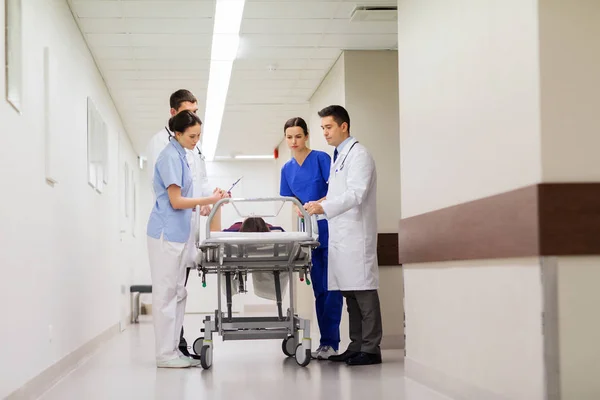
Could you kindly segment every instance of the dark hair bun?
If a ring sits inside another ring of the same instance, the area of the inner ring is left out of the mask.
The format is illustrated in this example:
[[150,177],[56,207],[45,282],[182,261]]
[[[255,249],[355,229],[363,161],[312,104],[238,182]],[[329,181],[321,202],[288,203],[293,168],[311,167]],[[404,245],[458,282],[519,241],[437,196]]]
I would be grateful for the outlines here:
[[201,125],[203,123],[198,116],[194,113],[188,110],[184,110],[173,116],[169,121],[169,127],[170,131],[175,132],[183,133],[189,128],[197,125]]

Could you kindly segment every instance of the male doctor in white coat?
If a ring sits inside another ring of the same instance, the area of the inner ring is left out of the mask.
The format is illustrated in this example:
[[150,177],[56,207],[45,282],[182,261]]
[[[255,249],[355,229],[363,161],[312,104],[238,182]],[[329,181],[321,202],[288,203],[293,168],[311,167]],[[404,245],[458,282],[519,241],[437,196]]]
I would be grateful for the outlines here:
[[[194,151],[186,150],[187,160],[192,174],[193,182],[193,197],[209,197],[214,193],[209,189],[204,158],[198,146]],[[149,144],[147,151],[147,169],[149,172],[151,182],[153,179],[155,162],[162,151],[169,143],[171,137],[173,137],[173,133],[166,126],[153,136]],[[173,93],[170,97],[170,115],[173,116],[184,110],[188,110],[196,113],[198,109],[198,105],[196,97],[188,90],[180,89]],[[190,270],[194,265],[194,261],[196,256],[195,235],[192,233],[186,246],[186,253],[181,261],[187,265],[185,285],[187,285]],[[185,356],[194,357],[189,352],[182,327],[180,335],[179,349]],[[197,232],[196,219],[195,211],[192,216],[191,232]],[[207,216],[211,210],[210,206],[202,206],[200,216]]]
[[377,242],[377,223],[376,202],[377,180],[374,160],[365,147],[350,135],[350,119],[347,111],[342,106],[332,105],[321,110],[318,114],[321,118],[321,126],[328,144],[335,147],[330,174],[328,191],[326,198],[305,204],[304,208],[311,214],[325,214],[329,224],[329,245],[328,290],[340,290],[346,299],[349,316],[349,334],[351,342],[344,354],[329,357],[329,361],[344,362],[349,365],[367,365],[382,363],[380,346],[382,335],[382,324],[379,299],[377,290],[379,285],[378,263],[376,250]]

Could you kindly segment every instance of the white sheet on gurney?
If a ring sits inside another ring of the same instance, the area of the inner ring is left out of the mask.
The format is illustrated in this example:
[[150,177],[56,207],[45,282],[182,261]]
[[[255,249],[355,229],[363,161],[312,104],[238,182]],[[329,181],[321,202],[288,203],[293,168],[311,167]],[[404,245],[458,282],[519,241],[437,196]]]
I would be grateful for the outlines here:
[[[244,244],[271,244],[290,243],[307,241],[311,241],[314,239],[305,232],[220,232],[216,231],[210,233],[211,237],[203,241],[203,244],[218,243],[237,245]],[[253,280],[254,292],[258,297],[276,301],[274,281],[274,276],[272,272],[256,272],[251,274]],[[280,278],[282,296],[285,296],[289,282],[289,276],[285,273],[281,273]],[[238,294],[237,282],[232,278],[232,295]],[[221,282],[225,291],[225,279]]]
[[202,243],[218,243],[241,244],[282,243],[289,243],[313,240],[311,236],[304,232],[211,232],[210,238],[208,238]]

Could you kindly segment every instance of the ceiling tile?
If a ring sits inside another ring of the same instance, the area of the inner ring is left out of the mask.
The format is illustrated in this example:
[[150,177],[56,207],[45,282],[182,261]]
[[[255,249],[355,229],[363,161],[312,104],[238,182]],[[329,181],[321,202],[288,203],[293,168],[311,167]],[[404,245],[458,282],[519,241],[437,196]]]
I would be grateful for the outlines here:
[[321,34],[304,34],[300,35],[294,34],[246,34],[240,37],[240,46],[243,48],[266,47],[314,47],[318,46],[321,40],[322,36]]
[[119,1],[88,1],[74,0],[71,2],[74,13],[77,17],[84,18],[119,18],[123,16],[121,5]]
[[80,22],[82,29],[83,33],[127,33],[128,31],[124,19],[120,18],[80,18]]
[[295,87],[294,85],[293,89],[308,89],[312,91],[314,91],[320,84],[322,80],[322,79],[318,78],[320,79],[302,79],[295,82]]
[[204,34],[100,34],[90,33],[85,35],[92,46],[140,46],[138,47],[151,46],[188,47],[191,43],[196,46],[210,46],[212,42],[212,36]]
[[240,31],[242,35],[249,34],[319,34],[323,32],[330,21],[325,19],[320,19],[307,21],[306,19],[266,19],[258,18],[256,19],[244,19]]
[[254,48],[248,47],[246,48],[241,48],[238,52],[238,59],[283,59],[294,60],[311,58],[312,59],[331,59],[339,57],[339,51],[326,48],[304,47],[297,47],[293,48],[289,47],[256,47]]
[[96,46],[94,50],[94,54],[96,59],[100,60],[109,59],[133,59],[133,50],[129,47],[100,46]]
[[252,19],[254,18],[261,19],[326,19],[334,17],[338,12],[338,8],[345,6],[339,2],[327,1],[296,1],[294,2],[250,2],[245,5],[244,14],[244,19]]
[[171,59],[140,59],[136,59],[134,64],[137,69],[150,71],[155,70],[187,71],[208,70],[209,66],[209,60],[191,60],[184,63],[182,62],[176,62]]
[[107,59],[105,60],[99,59],[98,62],[102,71],[107,70],[132,70],[137,69],[135,61],[131,60]]
[[138,59],[148,59],[163,60],[167,61],[171,64],[193,64],[197,65],[199,60],[206,60],[206,63],[202,62],[202,65],[207,64],[210,59],[210,47],[202,46],[190,46],[186,47],[152,46],[140,47],[134,47],[133,50],[134,57]]
[[112,82],[111,87],[114,87],[121,91],[136,90],[165,90],[165,89],[173,91],[173,87],[181,87],[192,86],[204,89],[205,90],[207,86],[207,82],[204,80],[176,79],[157,80],[132,79],[130,80],[120,80]]
[[[344,0],[247,0],[241,29],[242,37],[237,59],[234,64],[218,152],[245,152],[249,154],[267,154],[281,141],[283,122],[293,116],[308,116],[308,101],[343,49],[370,49],[395,48],[397,41],[397,24],[393,22],[350,22],[349,18],[357,4],[395,5],[397,0],[364,0],[360,2]],[[215,0],[70,0],[73,12],[97,61],[129,135],[137,148],[141,148],[168,118],[168,98],[175,89],[184,88],[192,90],[200,100],[201,116],[204,112],[215,4]]]
[[327,21],[324,31],[325,33],[336,34],[334,33],[345,34],[374,34],[397,33],[398,26],[397,22],[385,22],[363,21],[350,22],[349,19],[334,19]]
[[158,20],[150,18],[127,18],[126,21],[130,33],[172,34],[203,34],[212,35],[214,22],[213,18],[199,18],[162,18]]
[[208,69],[200,70],[178,71],[173,71],[168,69],[166,70],[151,70],[129,71],[111,71],[105,74],[104,74],[107,79],[117,81],[128,80],[132,79],[149,80],[181,79],[191,79],[208,80]]
[[331,35],[328,34],[323,36],[321,43],[321,47],[327,47],[346,50],[353,49],[389,49],[397,47],[398,36],[395,34],[381,34],[367,35],[353,34]]
[[161,23],[162,18],[213,18],[215,10],[215,3],[211,1],[186,1],[170,0],[168,1],[123,1],[123,14],[125,17],[148,18],[154,18],[161,19],[156,23]]
[[267,90],[283,90],[287,91],[291,89],[296,85],[296,81],[292,80],[258,80],[236,79],[235,77],[231,79],[229,93],[236,93],[240,91],[245,92],[251,92]]

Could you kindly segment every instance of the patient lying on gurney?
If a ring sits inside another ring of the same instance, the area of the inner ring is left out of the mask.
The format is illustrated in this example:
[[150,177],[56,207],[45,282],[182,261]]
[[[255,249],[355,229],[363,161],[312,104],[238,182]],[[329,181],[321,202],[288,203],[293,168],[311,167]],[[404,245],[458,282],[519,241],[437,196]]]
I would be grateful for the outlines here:
[[[269,300],[276,301],[275,282],[275,274],[272,272],[255,272],[250,274],[252,277],[254,292],[257,296]],[[262,218],[256,217],[250,217],[244,220],[238,232],[271,232],[267,224]],[[289,277],[287,273],[281,273],[279,277],[281,292],[281,297],[285,296],[286,291],[289,280]],[[232,294],[237,294],[239,285],[237,283],[237,276],[232,279]],[[224,280],[222,285],[225,285]]]

